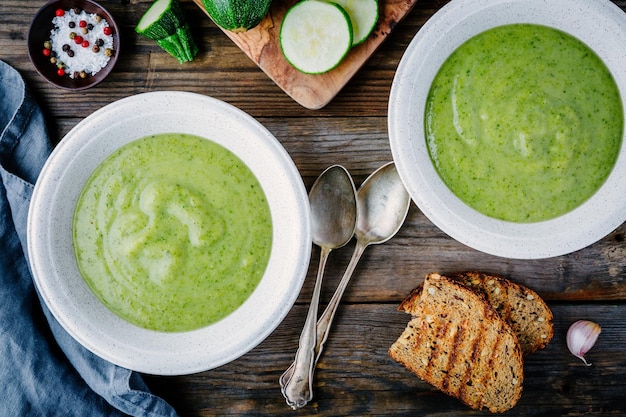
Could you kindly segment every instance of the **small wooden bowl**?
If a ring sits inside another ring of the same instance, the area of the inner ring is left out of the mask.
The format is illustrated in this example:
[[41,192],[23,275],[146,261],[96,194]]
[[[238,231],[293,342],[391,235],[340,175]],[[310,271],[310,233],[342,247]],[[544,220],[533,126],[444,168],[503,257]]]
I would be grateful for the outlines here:
[[[96,2],[89,0],[52,0],[42,7],[35,15],[30,25],[27,44],[29,57],[37,72],[50,83],[67,90],[83,90],[95,86],[106,78],[116,64],[120,49],[120,43],[119,30],[115,21],[110,13]],[[61,9],[66,11],[75,8],[77,8],[100,16],[107,21],[112,31],[114,53],[110,58],[106,66],[93,75],[89,74],[84,78],[77,77],[71,78],[67,75],[61,76],[57,74],[57,66],[50,62],[50,57],[43,55],[44,44],[50,37],[56,10]]]

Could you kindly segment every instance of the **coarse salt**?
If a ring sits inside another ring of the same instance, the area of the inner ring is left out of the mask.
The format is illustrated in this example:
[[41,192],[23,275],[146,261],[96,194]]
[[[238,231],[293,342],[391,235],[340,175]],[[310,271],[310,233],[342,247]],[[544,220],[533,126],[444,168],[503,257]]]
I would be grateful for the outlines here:
[[[110,59],[106,52],[113,53],[113,36],[105,34],[105,28],[110,27],[106,19],[96,14],[90,14],[83,10],[77,12],[72,9],[67,11],[61,16],[54,16],[53,21],[54,26],[50,35],[51,49],[55,54],[57,63],[62,63],[66,74],[73,79],[81,73],[93,76],[106,66]],[[85,21],[91,28],[84,32],[80,26],[80,21]],[[72,33],[82,38],[82,43],[76,43]],[[70,27],[70,22],[74,22],[75,27]],[[93,49],[94,45],[98,45],[97,51]]]

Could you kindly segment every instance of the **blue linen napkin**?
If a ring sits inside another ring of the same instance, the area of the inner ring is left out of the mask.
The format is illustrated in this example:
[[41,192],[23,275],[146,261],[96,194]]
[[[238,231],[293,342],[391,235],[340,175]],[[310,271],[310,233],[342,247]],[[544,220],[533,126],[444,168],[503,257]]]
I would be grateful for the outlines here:
[[26,231],[28,208],[34,185],[40,171],[52,149],[41,110],[31,97],[20,74],[9,65],[0,60],[0,310],[0,417],[29,416],[60,416],[67,417],[116,416],[177,417],[175,410],[162,399],[152,394],[139,374],[108,362],[85,349],[61,327],[38,297],[29,268],[26,246]]

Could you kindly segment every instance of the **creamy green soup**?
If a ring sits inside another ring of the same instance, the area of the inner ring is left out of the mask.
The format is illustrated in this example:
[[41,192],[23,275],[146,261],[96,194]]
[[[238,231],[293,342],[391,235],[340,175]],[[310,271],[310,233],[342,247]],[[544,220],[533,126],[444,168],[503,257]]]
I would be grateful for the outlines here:
[[572,36],[548,27],[526,24],[516,24],[497,27],[476,36],[459,47],[444,63],[431,86],[425,113],[425,135],[430,156],[441,178],[462,201],[487,216],[513,222],[533,222],[547,220],[571,211],[592,196],[608,177],[615,163],[621,144],[624,124],[622,103],[617,86],[608,69],[593,51]]
[[214,323],[232,312],[244,302],[257,286],[267,266],[272,242],[272,225],[269,207],[262,189],[255,176],[241,160],[222,146],[200,137],[180,134],[162,134],[139,139],[120,148],[103,162],[90,177],[79,198],[74,214],[73,243],[80,272],[96,296],[111,310],[128,321],[142,327],[160,331],[184,331],[199,328]]

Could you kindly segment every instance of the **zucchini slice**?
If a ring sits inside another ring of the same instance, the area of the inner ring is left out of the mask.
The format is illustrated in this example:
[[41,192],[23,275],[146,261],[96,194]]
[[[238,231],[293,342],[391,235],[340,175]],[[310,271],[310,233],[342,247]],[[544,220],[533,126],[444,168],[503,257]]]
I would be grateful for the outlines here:
[[181,6],[178,0],[156,0],[147,10],[139,21],[135,29],[137,33],[155,41],[166,51],[176,58],[181,63],[190,61],[194,58],[198,51],[197,45],[192,37]]
[[350,17],[353,30],[353,46],[363,43],[373,31],[379,18],[379,9],[378,0],[332,0],[346,10],[346,11]]
[[301,72],[311,74],[318,74],[327,72],[336,67],[343,59],[350,50],[352,45],[352,27],[349,16],[343,8],[335,3],[318,0],[302,0],[287,10],[282,23],[279,37],[282,52],[288,62]]

